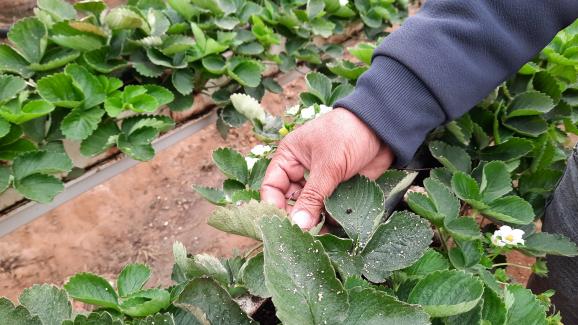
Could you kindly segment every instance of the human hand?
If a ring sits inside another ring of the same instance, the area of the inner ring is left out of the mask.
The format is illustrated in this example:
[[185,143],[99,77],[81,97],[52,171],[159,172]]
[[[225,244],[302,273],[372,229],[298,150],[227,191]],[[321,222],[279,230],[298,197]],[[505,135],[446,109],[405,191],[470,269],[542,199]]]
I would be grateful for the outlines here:
[[[352,113],[342,108],[338,108],[300,127],[282,140],[266,172],[261,188],[261,199],[289,212],[294,223],[305,229],[310,229],[318,223],[320,214],[324,206],[324,199],[329,197],[340,183],[360,173],[374,180],[389,168],[394,158],[392,151],[376,135],[365,123]],[[288,199],[297,199],[293,208],[287,204]],[[307,169],[309,173],[308,179],[304,180]]]

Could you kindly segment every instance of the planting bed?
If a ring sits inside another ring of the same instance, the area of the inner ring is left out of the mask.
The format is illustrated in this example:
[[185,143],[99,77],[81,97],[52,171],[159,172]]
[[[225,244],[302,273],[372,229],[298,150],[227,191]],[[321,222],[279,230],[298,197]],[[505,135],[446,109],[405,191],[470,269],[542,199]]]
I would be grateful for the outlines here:
[[[218,256],[230,256],[234,249],[242,250],[253,245],[252,240],[224,233],[207,225],[206,219],[214,207],[194,192],[191,186],[195,184],[218,185],[223,179],[211,160],[211,151],[222,146],[231,146],[245,151],[256,142],[248,127],[235,130],[226,141],[222,140],[213,124],[187,140],[159,153],[152,161],[142,163],[58,208],[32,223],[0,239],[0,293],[12,299],[16,298],[23,289],[35,283],[47,282],[61,284],[70,276],[78,272],[89,271],[110,276],[116,275],[127,262],[146,262],[153,270],[153,284],[169,285],[171,268],[165,267],[173,262],[171,247],[174,241],[181,241],[194,253],[206,252]],[[265,100],[268,106],[279,108],[278,113],[298,100],[298,95],[306,86],[301,78],[288,84],[283,95],[268,94]]]

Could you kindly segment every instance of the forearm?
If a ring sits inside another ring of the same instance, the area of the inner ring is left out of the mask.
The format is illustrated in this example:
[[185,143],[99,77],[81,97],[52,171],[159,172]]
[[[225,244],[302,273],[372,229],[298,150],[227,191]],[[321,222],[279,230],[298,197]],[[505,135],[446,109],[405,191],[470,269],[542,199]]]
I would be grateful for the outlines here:
[[416,15],[408,19],[400,29],[388,36],[375,52],[374,61],[370,70],[359,79],[355,92],[337,103],[355,113],[374,129],[379,136],[392,147],[397,157],[396,165],[405,165],[411,158],[428,133],[434,128],[465,113],[510,75],[542,49],[556,33],[578,17],[578,1],[509,0],[475,1],[451,0],[429,0]]

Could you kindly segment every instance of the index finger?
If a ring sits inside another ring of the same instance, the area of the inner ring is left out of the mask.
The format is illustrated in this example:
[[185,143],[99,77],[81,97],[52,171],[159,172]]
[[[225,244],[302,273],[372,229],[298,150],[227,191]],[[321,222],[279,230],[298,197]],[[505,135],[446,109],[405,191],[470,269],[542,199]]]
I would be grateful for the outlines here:
[[278,151],[273,158],[268,167],[261,186],[261,200],[274,205],[281,209],[287,210],[287,202],[286,195],[289,191],[292,183],[301,181],[304,177],[305,167],[292,156],[288,156],[282,152]]

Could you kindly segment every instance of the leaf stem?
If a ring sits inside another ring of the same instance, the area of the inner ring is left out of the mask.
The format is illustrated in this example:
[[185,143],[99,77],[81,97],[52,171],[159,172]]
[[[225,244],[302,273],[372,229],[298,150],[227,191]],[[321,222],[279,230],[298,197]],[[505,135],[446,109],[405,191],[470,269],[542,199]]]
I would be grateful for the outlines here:
[[245,259],[251,256],[254,252],[263,247],[263,243],[261,242],[244,254],[244,257]]
[[438,232],[440,239],[440,241],[445,251],[445,252],[449,252],[448,246],[447,244],[447,240],[448,240],[446,236],[445,235],[443,228],[438,228]]
[[514,263],[496,263],[498,264],[493,264],[492,267],[493,268],[501,266],[509,266],[521,268],[531,270],[532,268],[528,266],[518,264]]

